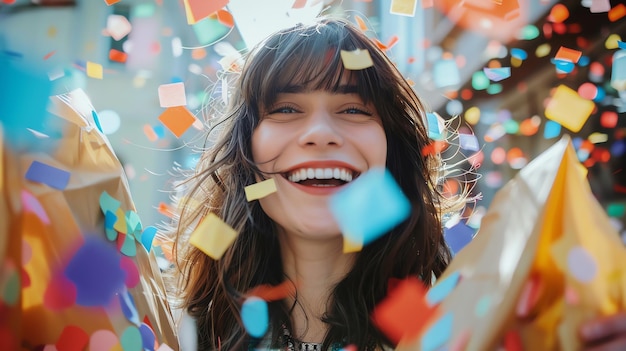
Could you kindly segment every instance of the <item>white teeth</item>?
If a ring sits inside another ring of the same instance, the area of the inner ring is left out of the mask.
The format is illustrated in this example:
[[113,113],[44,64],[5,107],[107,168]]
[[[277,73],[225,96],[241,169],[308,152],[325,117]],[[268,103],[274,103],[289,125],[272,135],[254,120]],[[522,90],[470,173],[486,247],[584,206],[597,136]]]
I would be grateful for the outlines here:
[[295,170],[289,173],[287,177],[289,181],[295,182],[299,182],[308,179],[338,179],[343,181],[348,182],[352,181],[353,177],[353,171],[343,168],[303,168],[301,169]]

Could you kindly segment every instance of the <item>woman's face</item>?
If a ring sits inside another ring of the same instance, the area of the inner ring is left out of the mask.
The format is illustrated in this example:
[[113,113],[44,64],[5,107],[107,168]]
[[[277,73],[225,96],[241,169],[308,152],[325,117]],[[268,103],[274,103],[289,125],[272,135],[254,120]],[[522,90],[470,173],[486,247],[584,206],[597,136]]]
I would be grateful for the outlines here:
[[276,102],[261,112],[261,119],[252,136],[252,151],[254,160],[263,172],[278,172],[272,175],[278,191],[260,200],[263,209],[287,234],[322,239],[340,235],[340,231],[329,209],[329,198],[356,177],[373,167],[384,167],[386,163],[387,141],[380,117],[371,103],[366,105],[355,91],[354,86],[342,85],[338,92],[320,90],[310,91],[297,86],[278,95]]

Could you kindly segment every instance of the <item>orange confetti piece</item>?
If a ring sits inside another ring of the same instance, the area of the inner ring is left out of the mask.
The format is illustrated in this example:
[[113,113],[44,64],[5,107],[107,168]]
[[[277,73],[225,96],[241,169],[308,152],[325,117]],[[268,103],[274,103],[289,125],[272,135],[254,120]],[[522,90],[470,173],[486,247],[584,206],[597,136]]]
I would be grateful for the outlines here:
[[306,4],[307,0],[296,0],[292,6],[293,10],[294,9],[304,8]]
[[523,351],[523,344],[520,335],[515,331],[511,330],[506,333],[504,337],[504,347],[506,351]]
[[146,124],[143,128],[143,131],[147,138],[152,142],[158,140],[158,136],[150,125]]
[[190,111],[184,106],[174,106],[166,109],[158,118],[176,137],[180,138],[189,127],[194,123],[196,119]]
[[[419,279],[411,277],[400,281],[375,308],[372,317],[374,324],[392,341],[396,343],[401,341],[408,342],[417,338],[425,328],[437,314],[438,309],[429,305],[425,298],[427,289]],[[417,316],[421,318],[414,318]]]
[[569,16],[570,14],[568,8],[564,5],[559,3],[555,5],[554,5],[550,12],[549,17],[548,15],[548,20],[555,23],[561,23],[565,21]]
[[423,150],[422,149],[422,153],[424,156],[431,155],[435,155],[446,149],[448,146],[447,142],[446,142],[442,140],[438,140],[430,143],[429,145],[425,146]]
[[234,27],[234,19],[231,13],[227,11],[222,9],[217,12],[217,18],[220,23],[230,28]]
[[43,59],[46,60],[47,60],[56,53],[56,50],[54,50],[45,55]]
[[397,35],[393,35],[395,36],[392,36],[386,45],[387,49],[391,49],[399,40],[399,39]]
[[250,296],[255,296],[260,298],[266,301],[275,301],[283,299],[290,296],[294,296],[296,292],[296,287],[292,281],[286,281],[278,285],[274,286],[267,284],[260,285],[255,287],[248,291],[245,295],[249,297]]
[[355,16],[355,19],[357,23],[359,28],[363,31],[367,31],[368,29],[368,28],[364,20],[359,16]]
[[203,48],[194,48],[191,53],[192,58],[195,60],[200,60],[204,59],[207,55],[207,53],[205,49]]
[[119,2],[121,0],[104,0],[108,7],[109,6],[110,6],[114,4]]
[[432,8],[434,5],[434,0],[422,0],[422,8]]
[[122,63],[126,62],[127,58],[128,55],[125,53],[121,51],[115,49],[111,49],[109,52],[109,60]]
[[214,0],[210,1],[202,0],[183,0],[188,24],[194,24],[203,19],[213,14],[224,7],[229,3],[229,0]]
[[574,63],[577,63],[582,55],[582,52],[580,51],[561,46],[556,54],[555,58],[558,59],[563,59],[568,60]]
[[163,202],[160,202],[158,206],[158,212],[168,217],[172,218],[174,213],[173,208],[169,205]]
[[608,13],[608,17],[609,21],[614,22],[620,19],[626,15],[626,6],[623,4],[619,4],[611,9]]

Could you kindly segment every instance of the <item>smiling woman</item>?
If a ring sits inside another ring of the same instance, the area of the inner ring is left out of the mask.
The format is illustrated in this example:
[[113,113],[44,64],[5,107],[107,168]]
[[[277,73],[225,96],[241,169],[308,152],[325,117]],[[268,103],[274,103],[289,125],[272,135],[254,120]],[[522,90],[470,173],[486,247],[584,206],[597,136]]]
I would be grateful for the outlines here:
[[[301,25],[276,33],[249,52],[228,93],[228,101],[213,132],[219,134],[214,144],[204,151],[193,176],[184,183],[187,190],[176,232],[180,306],[196,320],[199,350],[232,350],[260,348],[335,350],[351,344],[362,350],[378,350],[393,347],[393,342],[376,328],[370,317],[375,306],[387,295],[389,280],[418,277],[428,284],[445,269],[450,255],[443,238],[441,216],[458,203],[447,203],[437,190],[440,160],[437,154],[422,152],[430,143],[425,125],[425,111],[422,103],[391,61],[370,38],[346,20],[323,18],[313,25]],[[369,169],[388,168],[411,204],[409,218],[357,252],[343,253],[343,236],[330,210],[329,198]],[[268,301],[269,329],[261,336],[248,334],[241,316],[242,303],[250,290],[263,285],[277,286],[285,282],[294,286],[293,293]],[[238,233],[234,243],[216,260],[188,243],[189,233],[210,213],[214,213]],[[257,201],[247,202],[244,187],[272,178],[277,191]],[[341,51],[369,53],[373,65],[357,70],[346,68]]]

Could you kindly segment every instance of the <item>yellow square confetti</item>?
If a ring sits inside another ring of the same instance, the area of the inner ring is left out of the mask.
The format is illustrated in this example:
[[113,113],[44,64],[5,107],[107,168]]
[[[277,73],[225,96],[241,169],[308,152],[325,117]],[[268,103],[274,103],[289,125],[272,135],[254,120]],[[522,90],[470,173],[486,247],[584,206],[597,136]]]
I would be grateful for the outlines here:
[[417,0],[392,0],[390,9],[390,13],[393,14],[400,15],[409,16],[413,17],[415,15],[415,11],[417,2]]
[[583,98],[575,91],[564,85],[560,85],[557,89],[547,106],[545,112],[546,117],[558,123],[573,132],[579,132],[596,106],[594,102]]
[[213,213],[209,213],[196,228],[190,237],[190,243],[215,260],[219,260],[227,249],[230,247],[235,240],[238,234],[234,229],[224,222],[216,215]]
[[86,70],[87,76],[92,77],[90,78],[102,79],[103,77],[103,69],[102,65],[88,61],[87,60],[86,66]]
[[273,178],[268,179],[252,185],[246,186],[244,190],[245,190],[246,198],[248,202],[259,199],[263,198],[277,191],[275,182]]
[[373,62],[369,53],[366,49],[362,50],[359,49],[352,51],[341,50],[340,52],[343,64],[345,69],[352,70],[359,70],[367,68],[373,66]]
[[347,253],[358,252],[362,250],[363,244],[362,242],[358,243],[348,239],[344,234],[343,241],[343,253]]

